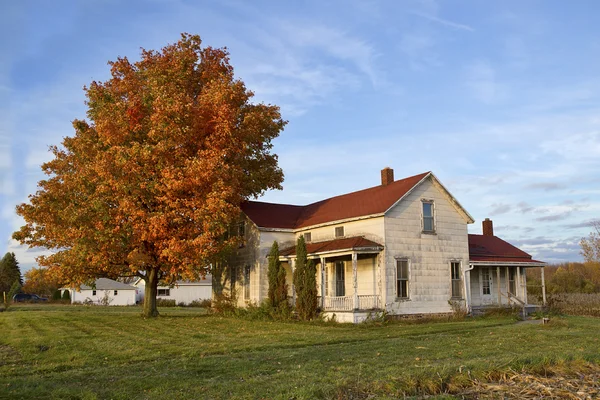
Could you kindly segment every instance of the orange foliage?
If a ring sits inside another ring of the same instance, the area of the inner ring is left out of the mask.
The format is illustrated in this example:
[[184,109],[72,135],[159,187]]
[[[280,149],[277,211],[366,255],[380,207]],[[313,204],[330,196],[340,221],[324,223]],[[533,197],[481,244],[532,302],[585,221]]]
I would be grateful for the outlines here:
[[260,195],[267,189],[279,189],[284,177],[270,143],[285,126],[277,106],[251,103],[252,94],[239,79],[235,79],[226,49],[202,48],[200,37],[183,34],[180,42],[164,47],[160,52],[143,50],[141,60],[132,64],[126,57],[110,63],[112,78],[105,82],[94,82],[86,89],[89,121],[74,120],[75,135],[64,139],[61,147],[50,147],[55,159],[41,166],[49,178],[39,182],[40,191],[30,197],[30,202],[16,208],[27,224],[12,236],[23,244],[54,249],[56,254],[38,257],[38,264],[48,267],[57,280],[77,285],[100,276],[112,277],[136,275],[166,280],[198,278],[218,254],[232,244],[220,240],[229,223],[239,217],[241,201]]
[[24,273],[25,281],[22,289],[26,293],[32,293],[48,297],[52,296],[53,292],[61,286],[60,282],[55,277],[48,273],[47,268],[33,268]]

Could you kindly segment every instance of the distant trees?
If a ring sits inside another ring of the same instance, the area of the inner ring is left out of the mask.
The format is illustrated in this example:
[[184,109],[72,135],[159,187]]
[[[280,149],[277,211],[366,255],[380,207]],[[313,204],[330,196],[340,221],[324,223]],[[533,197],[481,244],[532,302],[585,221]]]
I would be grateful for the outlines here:
[[316,281],[316,267],[313,261],[307,259],[307,252],[304,237],[299,236],[296,247],[296,264],[293,276],[293,280],[296,291],[296,309],[298,316],[301,320],[310,320],[316,318],[318,303]]
[[288,306],[286,276],[286,272],[279,259],[279,252],[278,243],[274,240],[269,256],[268,276],[269,284],[268,295],[270,306],[276,309],[287,308]]
[[[33,268],[25,272],[25,282],[23,286],[23,291],[27,293],[33,293],[41,296],[52,297],[54,300],[53,294],[62,286],[55,276],[48,272],[47,268]],[[58,299],[60,301],[60,293]]]
[[18,282],[19,288],[22,286],[23,282],[20,270],[19,264],[14,253],[8,251],[0,261],[0,293],[5,292],[9,292],[15,283]]
[[[588,262],[586,263],[564,263],[545,267],[545,282],[547,292],[551,294],[558,293],[593,293],[600,292],[600,264]],[[528,292],[535,295],[541,293],[541,278],[539,269],[528,270],[527,276]]]
[[582,238],[580,242],[581,252],[586,262],[591,262],[600,264],[600,221],[597,221],[592,224],[593,230],[587,238]]

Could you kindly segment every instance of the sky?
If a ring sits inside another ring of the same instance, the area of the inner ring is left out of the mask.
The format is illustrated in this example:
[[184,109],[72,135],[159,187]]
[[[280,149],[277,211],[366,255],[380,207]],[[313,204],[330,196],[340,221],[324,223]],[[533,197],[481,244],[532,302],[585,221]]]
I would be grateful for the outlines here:
[[139,60],[140,48],[159,49],[178,40],[182,31],[200,35],[205,46],[228,47],[236,74],[255,94],[254,101],[279,105],[288,124],[273,146],[285,175],[282,191],[268,192],[261,201],[304,204],[380,184],[380,169],[393,167],[397,179],[431,170],[475,219],[468,232],[481,234],[481,221],[489,216],[494,222],[495,234],[546,262],[581,261],[579,240],[590,233],[592,222],[600,219],[600,27],[598,1],[443,1],[439,0],[371,1],[234,1],[137,0],[37,1],[0,1],[0,253],[15,252],[23,272],[34,266],[39,249],[27,249],[10,238],[24,222],[15,212],[15,205],[25,202],[43,176],[39,165],[52,158],[47,148],[74,134],[70,121],[87,116],[83,86],[110,78],[107,62],[126,55],[131,60]]

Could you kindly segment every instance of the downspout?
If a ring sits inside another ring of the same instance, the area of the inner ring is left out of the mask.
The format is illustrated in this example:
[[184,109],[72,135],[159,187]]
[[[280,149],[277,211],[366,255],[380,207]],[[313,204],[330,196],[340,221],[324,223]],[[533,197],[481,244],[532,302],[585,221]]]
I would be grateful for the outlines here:
[[470,314],[472,310],[471,307],[471,303],[470,282],[470,274],[469,277],[469,285],[467,285],[467,273],[473,270],[474,269],[474,265],[470,263],[469,262],[469,267],[467,268],[463,271],[464,279],[463,279],[465,290],[465,296],[467,311]]

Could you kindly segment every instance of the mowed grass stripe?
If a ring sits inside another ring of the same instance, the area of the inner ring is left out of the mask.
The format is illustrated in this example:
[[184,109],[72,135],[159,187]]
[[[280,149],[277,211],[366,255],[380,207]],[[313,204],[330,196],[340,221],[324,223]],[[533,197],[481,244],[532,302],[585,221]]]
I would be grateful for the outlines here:
[[[92,307],[82,311],[70,306],[63,310],[0,313],[0,324],[7,326],[27,325],[26,320],[31,319],[46,326],[47,336],[40,336],[40,330],[32,328],[22,333],[10,329],[0,342],[14,347],[23,356],[5,365],[0,364],[0,397],[19,398],[148,398],[328,398],[343,390],[370,388],[380,396],[397,396],[422,384],[436,385],[468,370],[474,377],[495,368],[508,368],[554,360],[585,359],[597,362],[600,353],[596,333],[600,327],[599,319],[564,318],[547,325],[517,325],[511,318],[496,318],[444,323],[371,325],[356,326],[255,321],[196,315],[187,311],[170,310],[155,320],[143,320],[133,312],[112,312],[104,308]],[[37,342],[51,344],[50,349],[41,352],[35,349]]]

